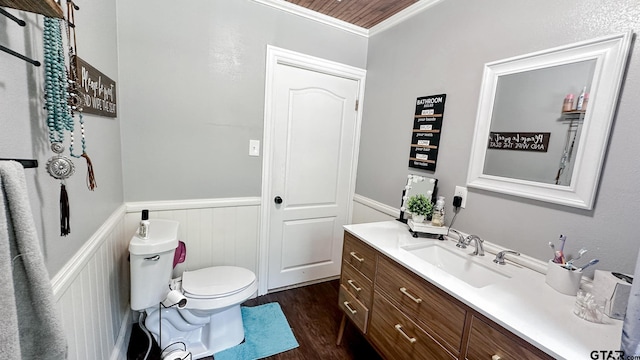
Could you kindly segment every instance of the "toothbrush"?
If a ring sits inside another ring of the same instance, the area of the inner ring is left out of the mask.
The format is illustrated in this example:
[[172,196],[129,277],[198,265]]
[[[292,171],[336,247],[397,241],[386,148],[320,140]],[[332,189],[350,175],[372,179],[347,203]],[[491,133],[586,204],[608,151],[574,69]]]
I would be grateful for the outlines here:
[[585,252],[589,251],[585,248],[581,248],[578,253],[578,255],[576,258],[572,259],[567,262],[566,266],[568,269],[572,269],[573,267],[573,262],[580,259]]
[[597,264],[600,261],[597,259],[592,259],[591,261],[582,267],[578,269],[577,270],[577,271],[582,272],[582,271],[590,266]]
[[557,250],[555,250],[555,245],[551,242],[549,242],[550,249],[551,248],[554,252],[554,257],[552,261],[555,263],[562,264],[564,264],[564,257],[561,251]]
[[561,234],[559,238],[560,246],[560,252],[563,253],[564,247],[566,240],[566,236]]

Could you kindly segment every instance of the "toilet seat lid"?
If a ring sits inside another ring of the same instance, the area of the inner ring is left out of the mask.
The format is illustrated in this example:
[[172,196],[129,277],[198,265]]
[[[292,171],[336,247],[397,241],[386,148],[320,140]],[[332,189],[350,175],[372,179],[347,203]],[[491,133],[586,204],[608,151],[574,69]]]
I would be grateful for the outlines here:
[[182,289],[187,293],[199,297],[218,297],[236,293],[245,289],[255,282],[256,278],[253,272],[244,268],[232,266],[215,266],[192,271],[185,271],[182,276]]

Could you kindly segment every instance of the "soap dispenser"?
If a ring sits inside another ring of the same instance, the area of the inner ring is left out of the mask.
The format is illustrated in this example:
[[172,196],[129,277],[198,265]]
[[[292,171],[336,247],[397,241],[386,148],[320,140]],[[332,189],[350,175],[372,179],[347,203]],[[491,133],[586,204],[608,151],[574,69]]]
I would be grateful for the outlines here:
[[149,221],[149,211],[145,209],[146,210],[142,210],[142,213],[140,225],[138,230],[138,234],[142,239],[146,239],[148,238],[149,226],[150,222]]
[[444,196],[438,196],[438,198],[434,207],[432,217],[432,225],[435,226],[444,226],[445,222],[445,200]]

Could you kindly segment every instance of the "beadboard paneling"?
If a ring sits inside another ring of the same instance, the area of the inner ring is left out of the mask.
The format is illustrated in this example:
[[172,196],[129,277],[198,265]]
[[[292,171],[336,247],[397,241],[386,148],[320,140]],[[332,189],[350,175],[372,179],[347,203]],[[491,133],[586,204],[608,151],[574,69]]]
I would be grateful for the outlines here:
[[356,194],[355,193],[353,203],[352,220],[352,224],[394,220],[399,217],[400,210],[381,203],[366,197]]
[[150,219],[166,219],[175,220],[180,223],[179,239],[186,243],[187,253],[185,262],[178,265],[174,271],[174,276],[178,276],[185,270],[194,270],[209,266],[228,265],[238,266],[246,268],[257,274],[258,251],[258,241],[260,222],[260,198],[232,198],[230,199],[214,199],[133,203],[127,203],[127,213],[125,217],[125,229],[128,237],[135,235],[140,219],[140,211],[148,208]]
[[[244,267],[257,272],[258,241],[260,222],[260,198],[239,198],[235,199],[223,199],[129,203],[117,210],[58,273],[52,280],[54,294],[64,325],[69,347],[69,359],[117,360],[125,358],[130,333],[131,313],[129,309],[129,278],[128,243],[138,227],[141,209],[149,209],[151,218],[176,220],[180,222],[179,236],[187,245],[187,259],[176,268],[176,277],[184,270],[219,265],[232,265]],[[396,210],[357,195],[354,201],[354,221],[365,222],[392,219],[391,213]]]
[[113,360],[126,358],[126,351],[130,329],[129,292],[128,241],[124,232],[124,205],[115,212],[58,273],[51,281],[55,299],[62,319],[69,348],[69,360],[78,359]]

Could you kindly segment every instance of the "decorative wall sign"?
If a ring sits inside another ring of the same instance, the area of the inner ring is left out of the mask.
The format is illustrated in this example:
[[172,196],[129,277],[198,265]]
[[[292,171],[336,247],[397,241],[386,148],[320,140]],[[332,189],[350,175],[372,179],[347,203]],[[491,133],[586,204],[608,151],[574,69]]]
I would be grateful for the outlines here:
[[412,140],[410,152],[409,167],[433,171],[435,170],[444,113],[446,94],[441,94],[417,98],[415,111]]
[[75,56],[77,76],[82,97],[83,103],[83,113],[109,117],[117,117],[116,87],[116,83],[111,79],[77,56]]
[[490,132],[488,144],[488,149],[515,150],[525,151],[546,152],[548,151],[548,145],[550,136],[550,132],[539,132],[535,133],[529,132]]

